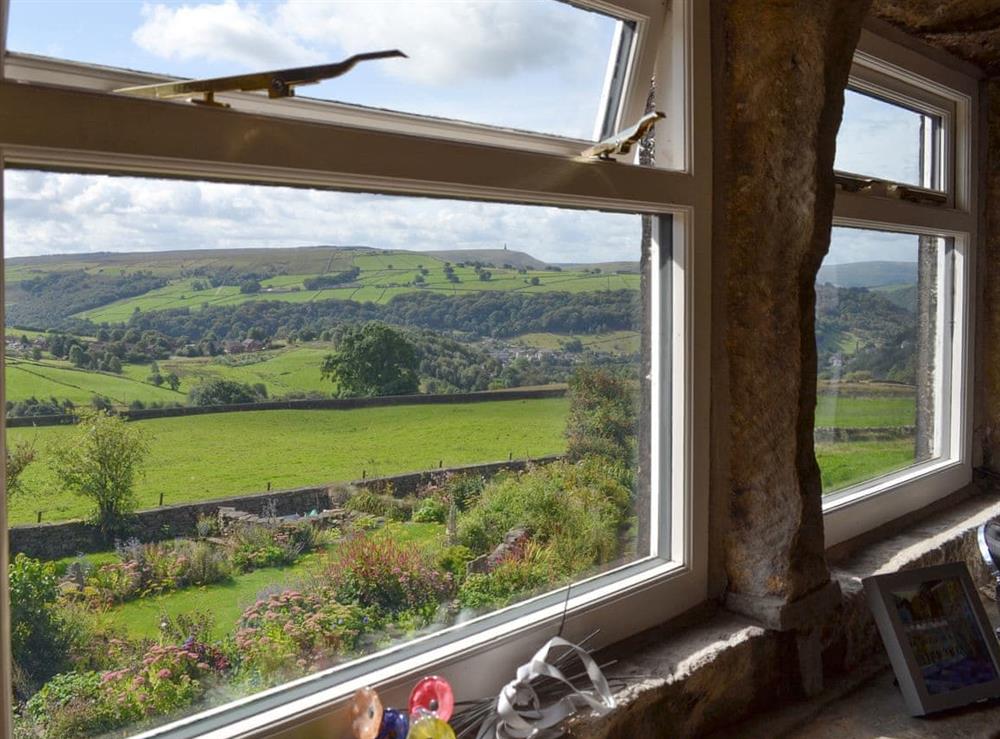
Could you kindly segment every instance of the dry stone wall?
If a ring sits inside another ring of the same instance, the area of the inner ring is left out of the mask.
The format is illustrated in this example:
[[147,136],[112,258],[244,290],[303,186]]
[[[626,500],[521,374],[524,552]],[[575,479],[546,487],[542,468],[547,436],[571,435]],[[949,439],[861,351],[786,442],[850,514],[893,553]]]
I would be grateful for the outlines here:
[[[280,516],[305,513],[314,510],[320,511],[333,507],[330,494],[346,485],[388,491],[399,497],[410,495],[421,487],[455,474],[477,474],[489,478],[504,470],[521,471],[532,465],[548,464],[558,459],[557,455],[526,460],[515,460],[448,468],[354,481],[220,498],[186,504],[170,505],[138,512],[134,517],[130,534],[145,542],[194,534],[198,517],[215,516],[221,507],[230,507],[253,514],[261,514],[266,510]],[[11,556],[21,553],[40,559],[54,559],[108,549],[111,544],[100,536],[96,527],[81,521],[14,526],[8,531]]]

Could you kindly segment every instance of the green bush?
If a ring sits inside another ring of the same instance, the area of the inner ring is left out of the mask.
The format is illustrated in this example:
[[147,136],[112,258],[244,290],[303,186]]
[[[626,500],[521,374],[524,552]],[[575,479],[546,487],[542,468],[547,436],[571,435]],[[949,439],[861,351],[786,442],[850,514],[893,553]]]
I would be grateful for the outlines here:
[[44,563],[18,553],[9,567],[9,587],[11,607],[11,653],[20,673],[29,684],[17,687],[19,692],[30,691],[31,684],[40,684],[67,665],[67,651],[73,636],[57,605],[58,583],[54,564]]
[[27,703],[24,710],[24,718],[33,723],[34,732],[25,732],[25,736],[64,737],[74,737],[96,735],[112,730],[140,716],[124,714],[123,707],[116,704],[110,692],[104,689],[101,673],[93,671],[60,673],[47,682]]
[[476,505],[458,519],[458,541],[478,554],[488,553],[501,542],[507,532],[516,527],[526,527],[533,542],[553,550],[553,566],[565,573],[578,571],[613,559],[619,552],[619,533],[625,522],[630,501],[630,490],[619,481],[614,465],[599,459],[588,459],[578,463],[556,462],[518,474],[499,477],[487,485]]
[[361,489],[354,493],[345,504],[345,508],[350,511],[376,516],[395,521],[406,521],[409,517],[409,510],[405,503],[389,495],[377,493],[368,489]]
[[441,501],[434,498],[427,498],[419,504],[413,514],[412,521],[419,523],[445,523],[448,513],[448,507]]
[[456,545],[444,549],[439,552],[436,558],[437,567],[444,572],[450,573],[453,579],[457,583],[462,582],[465,578],[468,563],[474,559],[474,554],[466,546]]
[[325,574],[326,580],[339,602],[357,604],[362,607],[375,609],[380,615],[393,618],[406,614],[412,615],[417,622],[430,620],[436,612],[441,602],[451,595],[453,588],[452,575],[439,571],[429,556],[419,549],[399,544],[389,536],[377,534],[354,536],[344,540],[331,557]]
[[607,370],[581,366],[574,373],[569,382],[570,409],[565,432],[567,439],[567,456],[570,461],[577,461],[592,456],[599,456],[619,465],[626,471],[634,468],[637,431],[637,406],[632,384]]
[[466,511],[475,504],[486,485],[486,480],[482,475],[464,474],[455,476],[448,480],[445,486],[447,495],[456,506],[460,512]]
[[334,660],[353,651],[369,620],[364,609],[352,604],[346,605],[336,602],[332,594],[322,588],[314,592],[306,593],[287,590],[258,601],[243,613],[238,623],[235,638],[240,671],[244,678],[273,683],[329,664]]
[[558,579],[555,574],[550,551],[534,546],[529,546],[523,556],[505,559],[489,573],[475,573],[468,575],[458,592],[458,601],[462,607],[477,610],[492,610],[504,607],[531,595],[547,586],[554,585]]

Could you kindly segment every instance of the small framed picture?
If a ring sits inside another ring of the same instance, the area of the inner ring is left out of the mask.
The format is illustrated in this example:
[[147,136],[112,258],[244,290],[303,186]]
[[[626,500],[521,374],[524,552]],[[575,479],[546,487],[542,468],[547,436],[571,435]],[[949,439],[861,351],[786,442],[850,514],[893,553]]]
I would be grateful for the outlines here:
[[1000,648],[966,566],[962,561],[871,577],[863,579],[864,589],[910,714],[922,715],[988,698],[1000,696]]

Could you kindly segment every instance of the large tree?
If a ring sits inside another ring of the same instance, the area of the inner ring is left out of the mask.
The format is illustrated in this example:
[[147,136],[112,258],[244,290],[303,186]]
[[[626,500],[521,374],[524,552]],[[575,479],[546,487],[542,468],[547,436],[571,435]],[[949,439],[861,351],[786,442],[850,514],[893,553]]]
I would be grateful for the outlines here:
[[66,488],[93,501],[96,506],[94,521],[108,537],[120,535],[123,531],[129,515],[135,510],[137,503],[134,491],[135,481],[149,452],[149,443],[145,435],[137,425],[126,422],[123,418],[103,411],[83,410],[72,434],[52,449],[52,465],[57,477]]
[[322,377],[331,379],[337,386],[337,392],[342,397],[399,395],[416,393],[419,386],[417,371],[419,364],[415,347],[403,333],[383,323],[374,321],[345,329],[337,343],[337,353],[326,356],[322,366]]

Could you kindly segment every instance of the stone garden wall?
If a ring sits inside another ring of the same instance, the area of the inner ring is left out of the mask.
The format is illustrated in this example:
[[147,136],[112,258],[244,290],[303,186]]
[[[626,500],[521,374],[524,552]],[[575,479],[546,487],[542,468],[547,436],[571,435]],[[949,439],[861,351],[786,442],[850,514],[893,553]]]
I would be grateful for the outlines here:
[[[131,535],[145,542],[193,534],[198,517],[217,515],[219,507],[232,507],[249,513],[260,514],[268,507],[274,506],[274,512],[281,516],[335,507],[330,494],[347,486],[374,489],[401,497],[411,494],[424,485],[454,474],[478,474],[488,478],[504,470],[523,470],[530,465],[545,464],[558,460],[558,455],[525,460],[513,460],[448,468],[352,481],[348,483],[328,483],[323,485],[264,492],[206,500],[193,503],[169,505],[137,512],[133,520]],[[12,526],[9,532],[10,556],[20,553],[42,559],[53,559],[108,549],[111,543],[103,539],[95,527],[83,521]]]

